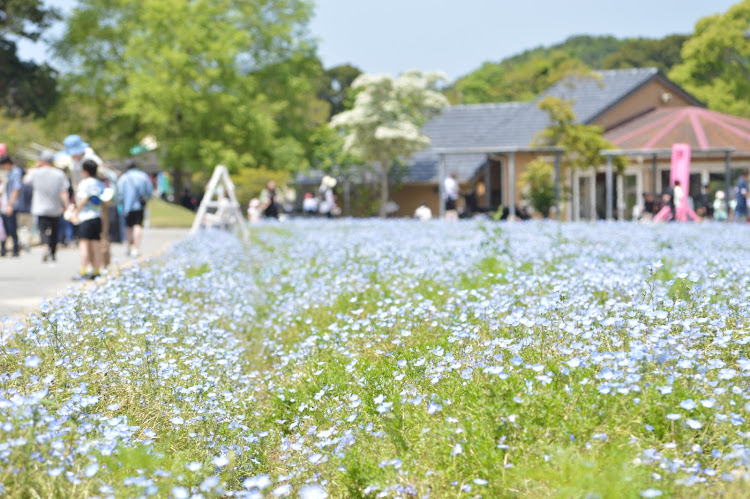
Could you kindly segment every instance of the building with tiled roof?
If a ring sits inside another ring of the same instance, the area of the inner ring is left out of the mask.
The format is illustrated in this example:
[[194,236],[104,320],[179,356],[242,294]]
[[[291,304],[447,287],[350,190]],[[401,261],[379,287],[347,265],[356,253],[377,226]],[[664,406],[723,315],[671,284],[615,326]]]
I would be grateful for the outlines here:
[[[750,136],[743,135],[750,121],[705,110],[705,105],[654,68],[596,71],[593,76],[573,76],[558,82],[532,102],[451,106],[422,129],[431,139],[431,145],[410,159],[403,188],[393,195],[402,215],[409,215],[422,202],[426,200],[435,213],[440,210],[439,186],[446,173],[455,173],[464,191],[474,191],[482,210],[492,211],[521,201],[522,189],[518,181],[527,163],[540,156],[555,160],[553,152],[532,147],[535,136],[550,124],[547,115],[538,108],[538,101],[550,96],[569,100],[579,122],[602,126],[606,137],[619,148],[626,149],[631,161],[623,174],[611,177],[617,191],[616,212],[621,219],[647,190],[660,191],[668,182],[669,158],[665,151],[677,140],[690,142],[699,157],[702,150],[706,158],[694,164],[695,186],[709,182],[730,181],[727,155],[708,153],[734,150],[735,157],[750,159]],[[605,165],[592,165],[591,171],[579,171],[559,180],[571,192],[566,208],[568,218],[603,218],[606,214]],[[665,132],[660,125],[667,125],[679,118],[682,123]],[[649,150],[653,153],[652,163],[644,162]],[[686,126],[694,131],[689,138]],[[610,202],[615,203],[614,196],[610,192]]]

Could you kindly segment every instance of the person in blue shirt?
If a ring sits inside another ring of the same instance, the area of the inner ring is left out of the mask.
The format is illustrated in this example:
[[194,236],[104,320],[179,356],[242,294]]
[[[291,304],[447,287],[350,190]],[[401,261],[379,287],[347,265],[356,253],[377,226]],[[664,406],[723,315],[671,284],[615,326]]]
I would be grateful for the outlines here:
[[148,175],[137,168],[137,164],[133,159],[127,162],[127,169],[118,180],[117,184],[122,204],[122,211],[125,216],[126,226],[127,254],[133,257],[139,256],[140,249],[143,233],[143,223],[146,204],[151,197],[153,189],[151,181]]
[[[22,184],[23,172],[21,168],[13,164],[12,160],[6,153],[0,157],[0,167],[9,172],[6,183],[5,196],[6,205],[2,210],[1,216],[7,237],[13,240],[12,257],[19,257],[20,251],[17,224],[17,211],[19,207]],[[0,248],[0,256],[6,256],[6,239]]]

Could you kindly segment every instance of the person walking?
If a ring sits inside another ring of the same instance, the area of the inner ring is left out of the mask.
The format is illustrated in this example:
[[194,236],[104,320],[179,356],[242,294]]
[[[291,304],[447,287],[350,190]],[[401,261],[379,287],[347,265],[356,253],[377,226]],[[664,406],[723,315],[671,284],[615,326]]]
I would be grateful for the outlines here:
[[63,172],[53,166],[54,156],[52,152],[42,152],[36,168],[30,170],[23,178],[23,183],[32,186],[33,194],[31,205],[31,214],[36,217],[42,242],[47,244],[48,248],[43,257],[43,261],[55,261],[61,215],[69,202],[69,181]]
[[747,197],[748,195],[748,177],[750,174],[747,170],[743,170],[736,189],[736,204],[734,210],[734,218],[744,222],[747,221],[748,215]]
[[4,229],[6,235],[6,239],[0,248],[0,256],[6,256],[6,243],[8,238],[12,240],[12,256],[16,257],[20,256],[20,249],[18,233],[17,216],[17,211],[20,201],[23,173],[21,168],[15,165],[10,157],[6,154],[0,156],[0,167],[8,173],[5,188],[5,205],[2,211],[1,216]]
[[118,179],[117,184],[122,204],[122,211],[125,216],[127,249],[127,256],[138,257],[140,253],[140,249],[143,235],[143,223],[146,205],[152,196],[152,186],[149,176],[138,168],[135,160],[129,160],[126,164],[126,172]]
[[261,193],[260,197],[261,211],[264,217],[268,218],[279,219],[279,204],[275,181],[269,180],[267,183],[266,187]]
[[443,190],[445,213],[445,219],[450,220],[458,220],[457,202],[459,198],[459,185],[456,173],[450,173],[444,180],[444,192]]
[[82,179],[76,188],[74,218],[79,224],[78,230],[80,258],[80,274],[74,279],[94,279],[99,276],[102,265],[103,255],[101,248],[102,222],[102,196],[104,192],[104,184],[96,177],[98,165],[94,160],[85,160],[82,165]]

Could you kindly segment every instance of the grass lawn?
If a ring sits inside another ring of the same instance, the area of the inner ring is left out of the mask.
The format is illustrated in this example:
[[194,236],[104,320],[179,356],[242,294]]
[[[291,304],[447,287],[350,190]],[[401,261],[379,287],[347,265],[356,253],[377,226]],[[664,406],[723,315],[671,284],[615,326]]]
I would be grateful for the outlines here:
[[9,497],[438,497],[746,497],[750,452],[747,419],[750,408],[750,275],[745,268],[749,227],[738,224],[590,224],[303,220],[254,226],[252,245],[244,246],[231,235],[213,230],[185,240],[157,261],[123,270],[122,276],[42,306],[41,314],[2,332],[0,354],[0,488]]
[[187,228],[191,227],[195,216],[195,213],[187,209],[182,206],[167,202],[160,199],[152,199],[148,204],[148,210],[150,218],[150,223],[151,227],[160,228]]

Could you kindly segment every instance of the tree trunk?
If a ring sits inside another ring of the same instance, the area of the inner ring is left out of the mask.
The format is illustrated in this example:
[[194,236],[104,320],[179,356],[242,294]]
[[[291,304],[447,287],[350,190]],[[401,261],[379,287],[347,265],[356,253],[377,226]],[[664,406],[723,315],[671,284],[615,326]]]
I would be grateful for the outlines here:
[[380,217],[385,218],[387,215],[386,208],[389,198],[388,165],[388,161],[380,160],[381,172],[381,201],[379,209],[379,213]]

